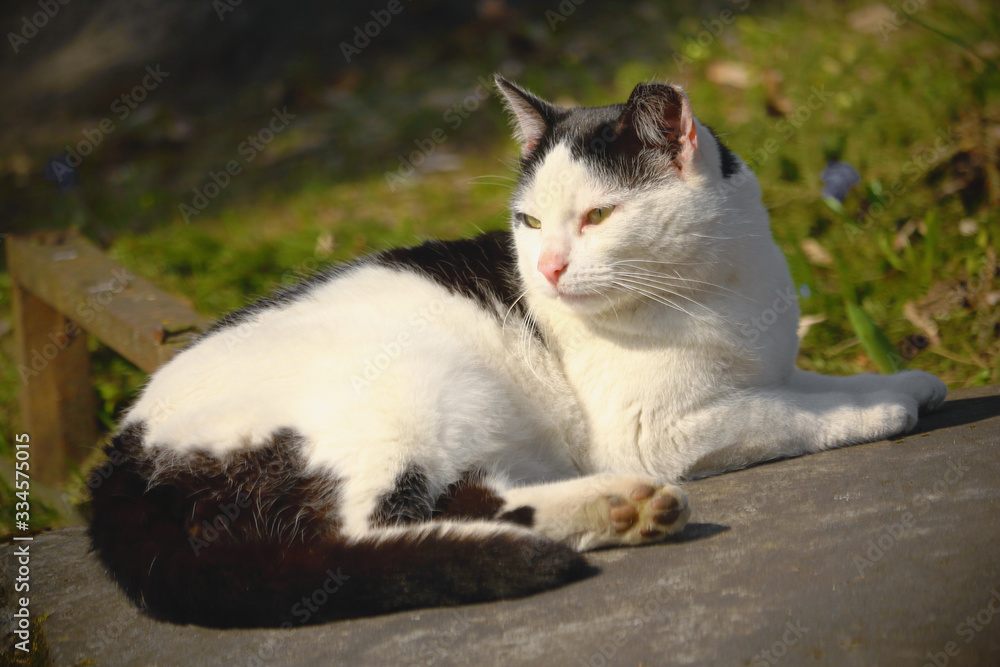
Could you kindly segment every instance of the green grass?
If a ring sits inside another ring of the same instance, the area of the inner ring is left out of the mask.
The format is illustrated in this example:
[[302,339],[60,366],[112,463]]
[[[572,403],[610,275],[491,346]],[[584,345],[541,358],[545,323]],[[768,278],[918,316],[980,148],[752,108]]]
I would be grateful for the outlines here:
[[[521,32],[536,45],[536,58],[517,79],[550,99],[596,105],[625,100],[635,82],[662,77],[685,85],[697,115],[755,167],[771,216],[774,236],[788,257],[804,314],[825,317],[804,336],[799,364],[830,375],[882,371],[903,366],[937,373],[952,388],[1000,382],[1000,288],[995,253],[1000,235],[1000,178],[996,166],[1000,135],[1000,21],[988,0],[940,9],[927,3],[898,30],[887,34],[851,28],[848,15],[863,3],[788,4],[786,11],[739,12],[731,25],[679,65],[673,54],[684,50],[715,15],[676,18],[665,4],[647,3],[643,21],[588,3],[551,33],[541,11],[526,21]],[[191,172],[164,186],[163,155],[138,156],[131,171],[111,181],[49,201],[41,219],[77,226],[106,245],[111,256],[211,317],[223,314],[327,264],[429,237],[455,237],[505,225],[508,165],[517,155],[497,103],[486,102],[455,130],[443,120],[448,103],[428,101],[427,92],[447,90],[460,100],[508,54],[492,43],[490,59],[473,54],[445,63],[430,51],[413,54],[406,77],[393,68],[352,90],[350,112],[316,111],[282,137],[285,152],[312,137],[316,126],[341,138],[337,160],[308,158],[276,170],[273,164],[250,169],[189,224],[176,209],[208,172],[233,155],[241,134],[224,135],[209,153],[190,154]],[[142,374],[92,340],[101,423],[108,429],[144,379]],[[383,174],[439,126],[449,135],[438,150],[462,157],[458,170],[417,176],[393,193]],[[19,427],[11,335],[0,338],[0,442],[10,442]],[[819,175],[829,158],[850,162],[863,178],[840,207],[823,202]],[[716,83],[720,63],[735,63],[747,83],[738,87]],[[932,336],[904,314],[916,312],[936,324],[939,338],[926,345],[917,336]],[[802,244],[808,238],[818,243],[829,259]],[[0,272],[0,294],[7,294],[9,276]],[[0,320],[8,313],[6,296],[0,300]]]

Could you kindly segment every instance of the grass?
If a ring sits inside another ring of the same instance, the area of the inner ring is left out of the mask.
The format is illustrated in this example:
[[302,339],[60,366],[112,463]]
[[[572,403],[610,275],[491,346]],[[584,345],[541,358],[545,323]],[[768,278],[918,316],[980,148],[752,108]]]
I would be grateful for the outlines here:
[[[940,10],[927,3],[894,31],[874,15],[865,20],[863,3],[813,3],[760,11],[736,11],[717,37],[709,28],[725,9],[741,3],[721,3],[697,16],[675,16],[665,4],[643,3],[640,18],[587,4],[551,31],[541,10],[520,24],[519,38],[532,42],[535,56],[517,80],[554,100],[598,105],[625,99],[637,81],[663,77],[685,85],[697,115],[755,168],[771,213],[773,234],[790,262],[803,314],[818,317],[801,343],[800,366],[833,375],[917,367],[939,375],[952,388],[1000,382],[1000,281],[995,253],[1000,235],[1000,72],[1000,20],[987,0]],[[491,41],[487,57],[470,52],[446,62],[430,47],[375,66],[384,76],[353,85],[335,109],[306,109],[276,143],[189,223],[176,208],[236,151],[236,146],[259,119],[249,117],[183,153],[186,171],[170,180],[162,175],[178,171],[173,158],[151,150],[99,182],[56,198],[26,191],[23,197],[42,224],[75,225],[105,245],[112,257],[211,316],[221,315],[331,262],[429,237],[456,237],[503,226],[513,148],[498,104],[484,100],[454,128],[447,110],[476,92],[479,78],[513,56]],[[145,376],[92,340],[101,423],[109,430]],[[0,335],[0,447],[20,429],[12,336]],[[420,172],[392,191],[384,175],[438,128],[447,138],[434,149],[441,164],[458,161],[456,170]],[[820,174],[829,159],[847,161],[862,175],[842,205],[823,200]],[[318,134],[337,146],[310,152]],[[79,477],[66,487],[74,500],[82,497]],[[37,525],[58,524],[52,513],[39,515]],[[0,294],[8,293],[10,277],[0,272]],[[606,58],[610,43],[621,45],[619,58]],[[0,300],[0,322],[10,314],[5,297]],[[11,491],[0,484],[5,507]]]

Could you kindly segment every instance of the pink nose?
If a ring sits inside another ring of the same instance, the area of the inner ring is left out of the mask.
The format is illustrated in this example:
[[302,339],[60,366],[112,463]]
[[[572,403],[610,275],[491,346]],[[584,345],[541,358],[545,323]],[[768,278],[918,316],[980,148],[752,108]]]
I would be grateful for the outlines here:
[[545,277],[552,286],[556,287],[560,277],[568,266],[568,262],[562,257],[549,255],[551,256],[542,256],[539,260],[537,268]]

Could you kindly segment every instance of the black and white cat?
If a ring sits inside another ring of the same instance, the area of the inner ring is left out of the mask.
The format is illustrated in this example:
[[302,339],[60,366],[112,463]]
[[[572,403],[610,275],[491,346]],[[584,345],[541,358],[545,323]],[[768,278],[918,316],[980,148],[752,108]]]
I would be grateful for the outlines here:
[[[531,594],[591,574],[580,550],[657,541],[682,529],[691,513],[684,493],[673,484],[686,477],[722,472],[758,462],[895,436],[914,427],[919,410],[937,407],[947,393],[943,382],[918,370],[883,376],[826,377],[796,369],[798,311],[786,262],[772,239],[758,184],[747,166],[693,116],[686,93],[671,84],[640,84],[624,105],[561,109],[498,77],[496,83],[513,116],[522,151],[520,177],[512,202],[512,231],[385,252],[327,272],[230,315],[156,373],[125,418],[108,451],[114,472],[93,491],[92,545],[126,593],[159,618],[217,626],[289,625],[435,605],[456,604]],[[747,337],[747,327],[784,294],[790,303],[774,324]]]

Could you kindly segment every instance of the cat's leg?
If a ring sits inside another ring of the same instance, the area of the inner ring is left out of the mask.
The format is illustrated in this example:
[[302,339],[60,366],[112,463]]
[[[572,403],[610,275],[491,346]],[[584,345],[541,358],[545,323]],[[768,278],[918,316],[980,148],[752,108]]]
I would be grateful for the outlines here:
[[527,520],[526,525],[542,535],[571,545],[580,550],[619,545],[635,545],[659,541],[682,530],[690,516],[690,508],[683,490],[648,477],[625,475],[596,474],[570,480],[511,488],[503,491],[504,511],[500,516],[519,517]]
[[792,374],[787,385],[790,389],[807,393],[850,392],[854,394],[869,393],[886,390],[907,394],[915,399],[921,411],[934,409],[940,405],[947,393],[947,388],[941,380],[929,373],[917,370],[904,370],[891,375],[859,374],[845,377],[831,376],[795,369]]
[[919,407],[933,408],[943,397],[943,387],[927,380],[926,373],[904,378],[882,377],[825,378],[814,374],[801,374],[788,386],[747,391],[725,398],[679,420],[673,429],[672,447],[679,453],[684,470],[663,471],[698,476],[738,469],[762,461],[811,453],[833,448],[890,438],[910,430],[916,425]]
[[549,483],[510,487],[500,478],[480,473],[471,473],[453,485],[438,499],[435,512],[440,518],[473,520],[490,519],[523,526],[544,537],[568,544],[579,550],[584,550],[607,546],[644,544],[658,541],[681,530],[691,514],[685,493],[675,486],[666,486],[654,479],[640,476],[600,474]]

